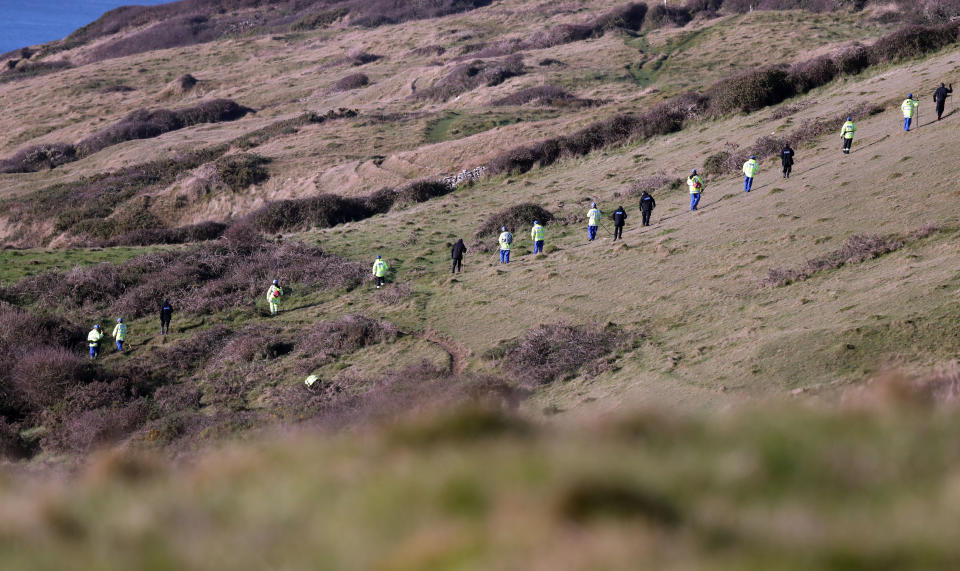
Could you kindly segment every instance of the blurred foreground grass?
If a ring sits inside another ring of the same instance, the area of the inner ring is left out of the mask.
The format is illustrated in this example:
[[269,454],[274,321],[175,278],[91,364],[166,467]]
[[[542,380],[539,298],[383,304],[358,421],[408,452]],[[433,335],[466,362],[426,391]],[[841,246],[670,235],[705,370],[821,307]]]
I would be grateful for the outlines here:
[[0,559],[5,569],[866,569],[948,569],[960,565],[960,415],[900,401],[891,405],[822,410],[805,405],[783,404],[704,416],[678,416],[665,412],[638,413],[590,426],[535,425],[503,412],[471,409],[339,436],[305,433],[235,445],[175,468],[161,458],[130,451],[104,452],[66,482],[38,484],[35,476],[11,473],[0,483]]

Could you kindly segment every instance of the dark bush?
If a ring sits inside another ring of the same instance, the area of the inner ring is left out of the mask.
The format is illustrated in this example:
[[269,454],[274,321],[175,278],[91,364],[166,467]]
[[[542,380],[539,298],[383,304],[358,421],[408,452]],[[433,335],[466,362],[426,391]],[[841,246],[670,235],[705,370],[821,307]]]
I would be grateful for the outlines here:
[[377,213],[368,207],[363,200],[331,194],[321,194],[313,197],[301,199],[290,199],[271,202],[250,214],[247,219],[256,228],[262,231],[274,233],[282,231],[315,227],[325,228],[348,222],[365,219]]
[[224,235],[228,228],[226,224],[213,221],[208,221],[170,229],[158,228],[132,231],[96,244],[101,247],[130,246],[144,246],[160,244],[182,244],[216,239]]
[[957,41],[960,28],[960,22],[941,26],[909,26],[882,37],[869,48],[870,60],[872,64],[876,64],[899,61],[904,59],[918,57],[950,45]]
[[794,95],[796,90],[791,80],[791,76],[785,70],[777,68],[768,68],[754,71],[749,71],[726,80],[722,80],[711,87],[708,92],[710,111],[716,116],[732,112],[743,112],[748,113],[780,102]]
[[162,416],[167,416],[199,408],[201,394],[197,387],[190,381],[185,382],[161,386],[154,392],[153,399],[154,404],[158,412]]
[[90,58],[95,61],[117,58],[146,52],[193,45],[211,41],[223,35],[223,31],[218,29],[214,22],[204,16],[194,15],[184,15],[161,21],[142,30],[117,39],[107,41],[93,48],[90,52]]
[[270,159],[251,153],[242,153],[244,154],[230,155],[219,159],[216,164],[216,172],[218,179],[235,192],[241,191],[252,185],[266,181],[269,177],[269,172],[262,166],[269,163]]
[[71,62],[65,60],[51,61],[41,61],[33,62],[23,60],[13,67],[0,72],[0,84],[12,81],[15,81],[53,73],[66,69],[73,68]]
[[502,365],[504,370],[532,384],[544,384],[573,375],[585,365],[605,355],[614,349],[621,333],[615,326],[586,325],[576,326],[560,323],[552,325],[543,325],[528,332],[519,338],[505,343],[499,350],[503,354]]
[[360,88],[369,85],[369,80],[368,76],[362,73],[356,73],[344,77],[335,82],[332,88],[334,92],[341,92]]
[[505,226],[515,232],[532,225],[535,220],[547,225],[554,218],[553,214],[538,205],[531,203],[522,203],[502,210],[489,217],[478,229],[475,234],[475,238],[480,238],[498,235],[501,227]]
[[25,353],[16,360],[9,375],[11,389],[30,406],[37,409],[48,407],[62,399],[69,390],[92,379],[92,371],[87,362],[76,353],[62,347],[48,346],[41,346],[36,349]]
[[311,358],[322,357],[332,357],[349,354],[368,346],[393,342],[401,334],[396,326],[388,322],[369,318],[361,314],[349,314],[337,320],[317,323],[306,333],[298,347],[298,356]]
[[847,264],[863,262],[902,248],[906,244],[904,240],[892,236],[866,235],[859,234],[849,237],[840,249],[832,251],[824,255],[809,259],[800,268],[774,268],[770,269],[764,283],[773,286],[783,286],[798,281],[804,280],[819,272],[838,268]]
[[427,98],[442,101],[484,85],[493,86],[500,84],[508,78],[522,74],[524,70],[522,59],[518,54],[499,60],[475,60],[471,62],[457,65],[448,73],[429,88],[418,91],[413,95],[420,98]]
[[0,161],[0,173],[24,173],[56,168],[56,167],[76,160],[76,148],[70,143],[49,143],[26,147],[19,150],[11,157]]
[[636,484],[609,480],[596,480],[588,479],[574,483],[564,490],[559,499],[558,508],[560,515],[566,519],[582,524],[600,520],[639,520],[658,526],[673,528],[680,524],[683,520],[680,510],[668,496],[647,490]]
[[0,459],[15,460],[20,460],[30,456],[30,448],[19,435],[20,425],[8,422],[6,418],[0,417]]
[[805,61],[796,65],[791,69],[790,73],[795,89],[796,93],[803,93],[832,81],[839,71],[833,58],[825,55]]
[[850,75],[856,74],[870,66],[870,50],[866,47],[858,44],[854,44],[837,50],[832,55],[835,65],[839,73]]
[[136,390],[127,379],[118,379],[111,382],[96,381],[83,385],[76,385],[69,390],[63,400],[62,412],[66,414],[74,414],[85,411],[106,407],[121,406],[133,400]]
[[43,440],[44,447],[52,447],[66,452],[85,453],[97,447],[113,443],[131,434],[155,416],[155,411],[148,399],[141,399],[122,406],[100,408],[65,417],[62,421],[53,427]]
[[639,31],[643,25],[646,16],[648,12],[646,3],[641,2],[631,2],[617,7],[595,19],[595,27],[605,30],[617,28],[621,28],[635,31]]
[[669,26],[683,27],[692,20],[692,13],[684,7],[662,5],[657,3],[646,15],[646,25],[647,29],[654,29]]
[[291,31],[307,31],[331,25],[348,14],[349,10],[345,8],[337,8],[313,14],[309,14],[298,19],[291,27]]
[[452,186],[440,180],[426,179],[422,179],[409,184],[400,189],[396,194],[393,206],[402,208],[417,203],[424,202],[433,198],[443,196],[449,193],[453,190]]
[[559,103],[568,103],[577,99],[577,98],[562,88],[551,85],[541,85],[522,89],[506,97],[496,100],[491,104],[495,106],[520,105],[532,102],[545,105],[553,105]]

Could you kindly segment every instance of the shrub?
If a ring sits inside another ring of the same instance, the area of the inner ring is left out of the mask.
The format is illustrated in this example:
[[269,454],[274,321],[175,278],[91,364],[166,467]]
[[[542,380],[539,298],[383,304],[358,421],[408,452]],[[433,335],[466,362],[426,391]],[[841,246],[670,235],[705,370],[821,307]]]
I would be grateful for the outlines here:
[[19,435],[20,425],[10,422],[5,418],[0,416],[0,459],[19,460],[30,456],[30,448]]
[[225,224],[213,221],[207,221],[199,223],[170,229],[162,228],[155,228],[131,231],[120,235],[114,238],[95,244],[100,247],[131,246],[145,246],[159,244],[181,244],[193,242],[213,240],[223,236],[229,227]]
[[154,404],[158,412],[162,416],[167,416],[199,408],[201,394],[198,388],[191,382],[185,382],[161,386],[154,393],[153,398]]
[[76,160],[76,148],[70,143],[49,143],[26,147],[19,150],[11,157],[0,161],[0,173],[24,173],[56,168],[56,167]]
[[657,174],[642,177],[630,185],[626,193],[629,198],[644,192],[652,193],[667,187],[672,188],[679,188],[685,182],[681,179],[667,175],[666,172],[661,170]]
[[92,371],[86,361],[77,354],[62,347],[42,346],[24,354],[16,360],[10,373],[10,387],[31,407],[39,409],[50,406],[62,399],[69,390],[84,382],[91,380]]
[[565,90],[559,87],[551,85],[541,85],[522,89],[510,95],[494,101],[492,106],[521,105],[532,102],[545,105],[553,105],[559,103],[569,103],[577,98]]
[[251,153],[244,153],[220,158],[215,165],[217,178],[229,188],[235,192],[239,192],[253,185],[266,181],[269,177],[269,172],[262,166],[269,163],[270,159]]
[[307,31],[328,26],[347,15],[350,11],[345,8],[337,8],[313,14],[309,14],[300,18],[290,26],[292,31]]
[[298,355],[303,356],[337,356],[352,353],[362,348],[378,344],[394,342],[400,334],[396,326],[388,322],[373,319],[361,314],[348,314],[335,321],[329,321],[317,323],[308,331],[299,345]]
[[427,98],[442,101],[484,85],[493,86],[500,84],[508,78],[522,74],[524,70],[522,59],[518,54],[499,60],[475,60],[469,63],[460,64],[456,66],[430,88],[418,91],[414,95],[420,98]]
[[646,14],[646,24],[648,29],[654,29],[669,26],[683,27],[692,20],[692,14],[686,7],[669,6],[657,4]]
[[754,71],[749,71],[714,84],[707,92],[711,112],[716,116],[736,111],[748,113],[770,105],[778,103],[794,95],[796,91],[789,74],[781,68],[767,68]]
[[443,196],[449,193],[453,190],[452,186],[440,180],[426,179],[421,179],[405,186],[396,193],[395,198],[394,207],[403,207],[417,203],[424,202],[433,198]]
[[831,56],[824,55],[816,58],[811,59],[793,66],[790,73],[795,89],[797,93],[803,93],[832,81],[839,71],[834,60]]
[[960,23],[952,23],[944,26],[909,26],[882,37],[869,48],[870,60],[873,64],[892,62],[920,56],[940,49],[957,42]]
[[867,47],[857,44],[835,50],[832,55],[835,65],[838,71],[843,74],[850,75],[856,74],[870,66],[870,51]]
[[365,219],[375,214],[362,200],[331,194],[321,194],[313,197],[301,199],[290,199],[271,202],[250,214],[246,219],[257,229],[268,232],[278,232],[287,230],[316,227],[324,228],[347,222]]
[[809,259],[800,268],[774,268],[770,269],[764,283],[775,287],[787,285],[794,282],[804,280],[819,272],[838,268],[850,263],[858,263],[875,258],[903,247],[904,241],[894,237],[882,237],[878,235],[870,235],[859,234],[849,237],[840,249],[832,251],[824,255]]
[[50,61],[39,61],[35,62],[23,60],[16,65],[0,73],[0,84],[4,83],[53,73],[73,67],[72,63],[66,60]]
[[489,217],[478,229],[475,234],[476,238],[498,235],[501,227],[505,226],[509,229],[517,229],[529,226],[536,220],[543,224],[547,224],[555,218],[552,213],[533,203],[522,203],[502,210]]
[[368,76],[362,73],[356,73],[344,77],[335,82],[332,88],[334,92],[341,92],[360,88],[369,85],[369,80]]
[[528,332],[519,338],[505,343],[499,350],[503,356],[501,363],[504,370],[532,384],[545,384],[576,373],[582,366],[608,353],[616,346],[620,332],[615,326],[586,325],[576,326],[560,323],[552,325],[543,325]]
[[88,452],[97,447],[115,442],[132,433],[155,416],[155,411],[147,399],[140,399],[124,406],[110,407],[87,411],[66,417],[51,430],[43,439],[44,448],[48,446],[64,451],[78,453]]
[[99,61],[127,56],[146,52],[193,45],[211,41],[223,35],[211,20],[204,16],[194,15],[182,15],[158,22],[140,31],[100,44],[91,50],[89,56],[93,61]]

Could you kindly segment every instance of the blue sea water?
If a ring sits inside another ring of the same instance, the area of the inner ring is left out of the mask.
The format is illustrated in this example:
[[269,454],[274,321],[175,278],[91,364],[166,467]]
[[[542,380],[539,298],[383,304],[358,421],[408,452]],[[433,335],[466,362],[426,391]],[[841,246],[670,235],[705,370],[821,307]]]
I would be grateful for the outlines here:
[[105,12],[124,5],[151,5],[164,3],[171,0],[0,0],[0,54],[19,48],[64,38],[73,31],[95,20]]

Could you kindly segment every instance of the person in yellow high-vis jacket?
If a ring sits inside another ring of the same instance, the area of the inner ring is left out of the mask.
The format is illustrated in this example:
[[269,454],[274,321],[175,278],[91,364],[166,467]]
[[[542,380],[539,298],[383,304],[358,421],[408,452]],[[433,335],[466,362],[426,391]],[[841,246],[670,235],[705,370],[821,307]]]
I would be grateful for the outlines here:
[[500,235],[498,236],[499,254],[500,264],[509,264],[510,256],[512,245],[513,237],[512,233],[507,230],[506,226],[502,226]]
[[693,169],[691,174],[687,180],[690,196],[690,211],[696,211],[704,188],[705,184],[702,178],[698,173],[696,169]]
[[908,98],[903,101],[901,105],[901,109],[904,117],[904,131],[909,133],[913,118],[917,113],[919,102],[913,98],[913,93],[908,94]]
[[854,135],[857,129],[851,117],[847,117],[846,122],[842,125],[841,133],[843,144],[843,154],[849,154]]
[[123,350],[123,346],[127,333],[127,325],[124,323],[122,318],[118,318],[114,329],[113,330],[112,335],[115,341],[117,351],[122,352]]
[[266,295],[271,315],[276,315],[278,311],[280,300],[284,294],[283,289],[280,287],[278,279],[274,279],[270,287],[269,287]]
[[745,162],[743,166],[743,172],[745,176],[744,183],[744,190],[747,192],[751,192],[753,180],[758,170],[759,166],[755,156],[751,155],[748,161]]
[[601,219],[602,214],[595,202],[591,204],[591,209],[587,212],[588,224],[588,240],[593,241],[596,237],[600,218]]
[[90,359],[94,359],[99,355],[100,349],[100,345],[104,336],[100,325],[96,323],[88,334],[87,340],[89,349],[89,355]]
[[382,259],[381,255],[378,255],[372,267],[372,273],[376,280],[376,286],[379,290],[385,282],[384,278],[389,268],[387,262]]
[[543,252],[545,233],[544,227],[540,224],[538,220],[535,220],[531,229],[531,238],[534,243],[534,248],[533,253],[535,254]]

